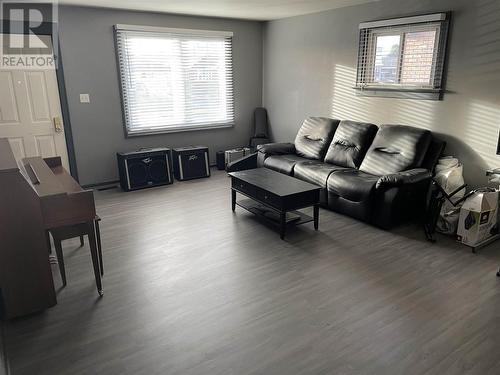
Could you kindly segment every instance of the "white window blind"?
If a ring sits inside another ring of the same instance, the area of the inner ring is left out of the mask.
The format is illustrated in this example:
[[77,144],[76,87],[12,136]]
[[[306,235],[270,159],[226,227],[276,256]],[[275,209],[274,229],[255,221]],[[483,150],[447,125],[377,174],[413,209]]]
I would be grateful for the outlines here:
[[232,32],[161,28],[124,25],[115,25],[115,31],[117,55],[120,75],[123,112],[127,136],[210,128],[232,126],[234,121],[233,77],[232,66]]
[[448,25],[448,18],[446,13],[437,14],[363,23],[360,26],[360,34],[356,88],[361,91],[379,90],[380,92],[397,91],[417,92],[435,94],[430,98],[438,97],[442,90]]

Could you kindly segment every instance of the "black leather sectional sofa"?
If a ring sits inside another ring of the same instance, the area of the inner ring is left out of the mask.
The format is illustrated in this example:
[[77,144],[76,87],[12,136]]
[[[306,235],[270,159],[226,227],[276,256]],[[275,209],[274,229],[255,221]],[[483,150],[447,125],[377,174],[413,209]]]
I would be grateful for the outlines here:
[[445,147],[445,143],[435,138],[430,131],[403,125],[383,125],[379,127],[373,124],[317,117],[310,117],[305,120],[296,137],[294,143],[273,143],[260,146],[257,153],[228,166],[230,171],[262,167],[267,168],[322,186],[321,204],[333,210],[386,229],[390,228],[406,219],[416,217],[422,213],[433,171],[438,159]]

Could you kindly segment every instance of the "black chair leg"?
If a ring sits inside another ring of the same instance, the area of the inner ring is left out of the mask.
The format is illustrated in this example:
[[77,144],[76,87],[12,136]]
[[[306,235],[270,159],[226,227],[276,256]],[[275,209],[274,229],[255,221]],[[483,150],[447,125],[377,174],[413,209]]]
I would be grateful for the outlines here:
[[66,281],[66,277],[64,261],[63,257],[62,246],[61,242],[58,238],[54,238],[54,245],[56,253],[60,271],[61,277],[62,278],[63,286],[67,285]]

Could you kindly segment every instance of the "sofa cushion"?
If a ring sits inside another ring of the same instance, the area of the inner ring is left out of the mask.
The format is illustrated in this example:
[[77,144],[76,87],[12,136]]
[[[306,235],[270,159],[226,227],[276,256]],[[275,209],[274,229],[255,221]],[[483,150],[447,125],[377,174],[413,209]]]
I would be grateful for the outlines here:
[[318,185],[322,187],[326,187],[328,178],[330,174],[336,171],[343,170],[347,169],[347,168],[331,164],[324,163],[320,161],[310,160],[297,163],[294,168],[293,176],[302,180],[308,182]]
[[297,134],[295,141],[296,153],[300,156],[305,157],[310,159],[323,160],[329,144],[330,144],[336,129],[340,121],[321,117],[308,117],[303,123]]
[[358,170],[351,169],[337,172],[330,175],[327,182],[327,188],[329,193],[339,196],[350,201],[357,202],[367,201],[374,196],[375,189],[379,176],[372,175]]
[[358,168],[362,161],[377,132],[377,126],[373,124],[356,122],[345,120],[340,122],[325,157],[325,162],[345,167],[354,168]]
[[383,175],[395,173],[406,170],[420,167],[423,161],[432,138],[431,133],[427,130],[407,126],[397,125],[382,125],[376,135],[360,167],[361,171],[374,175]]
[[294,154],[290,154],[286,155],[275,155],[267,157],[264,161],[264,167],[271,169],[275,171],[289,175],[293,175],[294,166],[299,162],[303,161],[307,161],[308,159],[299,156]]

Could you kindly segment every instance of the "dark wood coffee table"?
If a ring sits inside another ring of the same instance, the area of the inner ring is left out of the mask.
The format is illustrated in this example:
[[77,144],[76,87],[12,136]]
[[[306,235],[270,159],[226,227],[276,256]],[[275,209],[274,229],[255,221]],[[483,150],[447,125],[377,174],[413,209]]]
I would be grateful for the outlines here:
[[[281,239],[284,239],[287,225],[299,225],[314,221],[314,228],[318,231],[319,219],[319,199],[320,187],[280,173],[264,168],[258,168],[249,170],[229,173],[231,178],[232,210],[235,211],[236,205],[279,225]],[[313,218],[298,210],[313,206]],[[236,193],[239,193],[251,199],[236,201]]]

